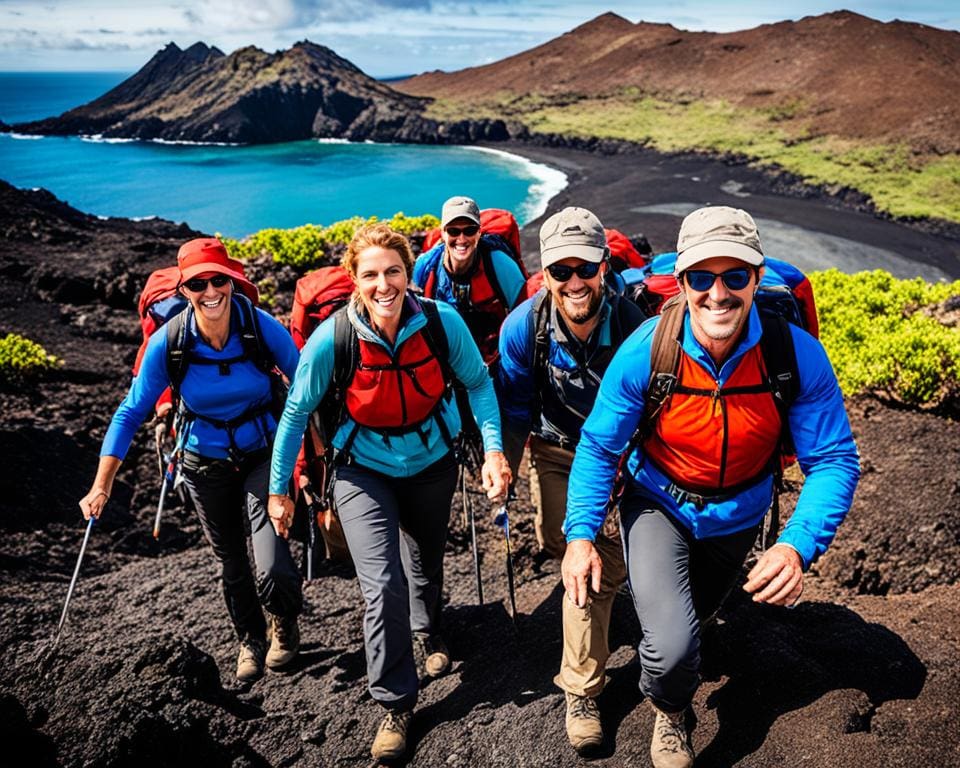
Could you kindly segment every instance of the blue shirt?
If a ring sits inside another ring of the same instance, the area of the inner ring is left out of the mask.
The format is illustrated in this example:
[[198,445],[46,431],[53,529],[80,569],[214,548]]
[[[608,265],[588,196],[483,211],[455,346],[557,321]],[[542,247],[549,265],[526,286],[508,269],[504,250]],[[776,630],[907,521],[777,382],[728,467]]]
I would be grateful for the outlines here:
[[[797,549],[805,568],[826,549],[850,507],[859,475],[859,459],[834,371],[821,344],[811,334],[791,325],[799,370],[800,392],[788,413],[789,425],[805,481],[795,510],[777,541]],[[584,425],[570,474],[565,529],[567,540],[594,539],[602,525],[618,462],[640,421],[649,382],[652,339],[658,317],[645,322],[621,347],[609,366],[600,387],[596,404]],[[698,539],[729,534],[757,525],[768,508],[772,497],[772,475],[727,500],[708,503],[700,509],[691,502],[679,504],[665,490],[671,481],[645,460],[639,447],[628,457],[627,470],[642,493],[657,501]],[[683,350],[722,385],[749,350],[758,343],[763,329],[755,305],[750,312],[747,333],[719,370],[691,332],[689,313],[685,318]]]
[[[221,421],[236,419],[252,408],[270,402],[272,395],[270,378],[250,360],[229,364],[227,375],[221,375],[219,365],[189,364],[179,391],[185,406],[194,413]],[[125,457],[135,432],[151,412],[157,400],[170,383],[167,371],[167,335],[165,327],[161,327],[150,337],[139,373],[133,380],[130,389],[114,415],[102,445],[101,456]],[[230,440],[227,432],[202,419],[197,419],[185,425],[181,439],[185,449],[209,458],[224,459],[229,457]],[[281,371],[289,378],[294,374],[299,354],[288,331],[268,313],[256,308],[263,342],[268,347]],[[200,357],[213,360],[226,360],[243,356],[244,351],[239,332],[239,311],[235,303],[231,309],[231,329],[226,345],[219,351],[204,342],[197,331],[195,319],[192,314],[187,331],[187,346]],[[267,447],[277,425],[272,414],[266,413],[263,419],[255,419],[238,426],[235,432],[236,445],[245,452]]]
[[[460,304],[457,299],[452,277],[443,264],[445,245],[442,241],[418,257],[413,270],[412,283],[422,288],[426,286],[431,269],[436,273],[435,289],[433,299],[451,304],[462,313],[469,308]],[[490,259],[495,271],[495,276],[506,301],[506,311],[510,311],[521,297],[525,286],[523,274],[512,257],[500,250],[491,250]],[[480,257],[479,248],[484,246],[478,246],[476,257]]]
[[[332,382],[334,359],[334,316],[330,316],[314,331],[304,347],[277,432],[271,468],[270,494],[285,494],[310,414],[317,408]],[[450,367],[467,390],[471,407],[481,430],[485,451],[502,450],[499,415],[492,381],[475,344],[463,320],[451,306],[437,301],[439,315],[447,337]],[[436,422],[432,418],[422,425],[423,439],[415,432],[391,436],[388,446],[376,430],[359,427],[350,449],[352,460],[368,468],[393,477],[408,477],[420,472],[444,456],[450,450]],[[347,311],[347,317],[362,340],[384,346],[392,355],[402,343],[426,326],[426,316],[418,308],[404,320],[393,346],[379,336],[351,302]],[[451,436],[459,433],[461,424],[455,399],[442,400],[440,414]],[[331,441],[335,448],[342,449],[356,423],[348,416]]]

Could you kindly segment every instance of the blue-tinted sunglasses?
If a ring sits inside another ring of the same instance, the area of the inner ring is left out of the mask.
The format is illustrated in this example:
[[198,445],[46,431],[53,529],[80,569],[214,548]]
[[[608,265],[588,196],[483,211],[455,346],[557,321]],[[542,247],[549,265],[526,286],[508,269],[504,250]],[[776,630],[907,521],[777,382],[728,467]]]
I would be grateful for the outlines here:
[[732,291],[744,290],[750,283],[751,272],[749,268],[740,267],[728,270],[721,273],[716,273],[705,270],[686,270],[684,274],[689,287],[698,292],[705,292],[710,290],[717,277],[721,278],[726,288]]
[[572,267],[567,265],[556,264],[552,264],[546,267],[552,278],[559,282],[565,282],[571,279],[572,275],[575,273],[583,280],[588,280],[594,278],[598,273],[600,269],[601,263],[590,262],[586,262],[576,267]]

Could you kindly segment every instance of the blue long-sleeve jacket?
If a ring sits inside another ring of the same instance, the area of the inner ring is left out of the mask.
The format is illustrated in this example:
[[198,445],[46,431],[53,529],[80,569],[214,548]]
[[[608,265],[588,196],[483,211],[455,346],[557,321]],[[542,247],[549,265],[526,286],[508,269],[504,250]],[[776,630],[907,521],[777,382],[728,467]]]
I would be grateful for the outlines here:
[[[180,388],[182,401],[190,411],[220,421],[235,419],[254,407],[270,402],[272,396],[270,379],[250,359],[229,365],[229,374],[221,375],[219,365],[190,364]],[[101,456],[125,457],[135,432],[151,412],[157,400],[170,383],[167,371],[167,336],[165,327],[161,327],[150,337],[140,370],[124,399],[114,415],[102,445]],[[185,449],[209,458],[224,459],[229,457],[230,440],[226,431],[202,419],[186,423],[182,437]],[[268,313],[257,309],[263,343],[268,347],[281,371],[290,379],[294,374],[299,354],[288,331]],[[235,303],[231,312],[231,331],[224,349],[217,352],[198,335],[194,317],[187,330],[189,347],[199,356],[213,360],[227,360],[243,356],[243,347],[239,334],[239,310]],[[245,452],[267,447],[276,427],[273,415],[267,412],[262,419],[255,419],[239,426],[235,433],[236,445]]]
[[[788,412],[789,424],[801,468],[806,478],[795,510],[777,541],[797,549],[805,568],[826,549],[851,505],[859,474],[859,459],[836,378],[822,344],[803,330],[791,325],[799,371],[800,393]],[[659,317],[647,321],[622,346],[610,363],[599,390],[596,404],[583,428],[570,475],[565,533],[568,541],[579,539],[593,540],[602,525],[618,462],[640,421],[650,377],[650,363],[653,332]],[[700,509],[692,502],[679,503],[665,490],[671,481],[647,461],[639,447],[628,457],[627,470],[641,492],[657,501],[698,539],[729,534],[756,525],[768,509],[772,496],[772,475],[727,500],[708,503]],[[763,329],[755,306],[750,311],[747,332],[730,358],[719,369],[691,332],[689,313],[685,318],[683,351],[722,384],[731,374],[746,352],[758,343]]]
[[[322,323],[311,336],[304,347],[277,432],[271,468],[270,493],[285,494],[310,414],[317,408],[332,382],[334,359],[334,322],[332,316]],[[481,430],[485,450],[502,450],[499,414],[492,381],[466,325],[455,309],[442,302],[436,303],[448,342],[450,368],[467,389],[471,407]],[[418,473],[442,457],[450,449],[433,419],[423,424],[424,440],[415,432],[391,436],[388,446],[376,431],[360,427],[349,450],[353,459],[363,466],[393,477],[407,477]],[[404,319],[393,346],[376,334],[351,301],[346,314],[357,332],[365,341],[382,345],[391,352],[426,325],[426,316],[418,308]],[[454,398],[442,402],[440,414],[451,436],[460,433],[460,419]],[[348,416],[331,441],[340,450],[356,424]]]

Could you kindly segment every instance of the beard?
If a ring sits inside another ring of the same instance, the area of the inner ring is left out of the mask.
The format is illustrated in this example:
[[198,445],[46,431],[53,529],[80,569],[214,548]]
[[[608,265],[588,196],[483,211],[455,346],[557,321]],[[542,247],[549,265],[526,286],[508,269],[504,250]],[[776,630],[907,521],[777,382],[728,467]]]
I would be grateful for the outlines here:
[[594,318],[601,308],[603,297],[603,288],[602,285],[596,290],[591,292],[589,301],[586,306],[574,309],[570,307],[565,296],[561,293],[559,305],[562,307],[564,315],[568,321],[578,325],[583,324]]

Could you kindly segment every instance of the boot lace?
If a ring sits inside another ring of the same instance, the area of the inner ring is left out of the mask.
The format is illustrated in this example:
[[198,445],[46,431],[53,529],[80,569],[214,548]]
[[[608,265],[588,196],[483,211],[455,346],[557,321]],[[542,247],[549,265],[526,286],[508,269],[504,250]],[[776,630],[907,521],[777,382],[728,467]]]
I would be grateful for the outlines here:
[[683,712],[672,715],[658,711],[656,721],[656,731],[660,746],[659,752],[682,753],[690,753],[691,751],[684,722],[685,717]]
[[411,716],[411,712],[398,712],[388,711],[381,724],[380,730],[398,733],[402,735],[405,734],[410,721]]
[[590,697],[570,694],[570,700],[568,710],[571,717],[577,719],[600,720],[600,714],[596,703],[594,699]]

